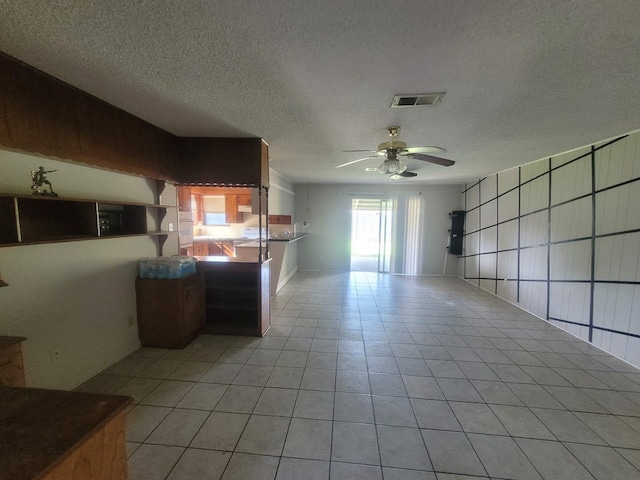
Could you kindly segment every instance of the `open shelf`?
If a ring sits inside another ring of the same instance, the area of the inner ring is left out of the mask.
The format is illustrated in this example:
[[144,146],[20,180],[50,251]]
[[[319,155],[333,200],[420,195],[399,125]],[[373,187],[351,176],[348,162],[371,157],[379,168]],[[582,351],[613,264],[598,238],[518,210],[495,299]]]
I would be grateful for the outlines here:
[[169,208],[178,208],[162,205],[137,204],[130,202],[117,202],[42,196],[12,195],[0,194],[0,247],[85,240],[92,239],[145,235],[157,237],[158,254],[162,256],[162,248],[168,236],[178,232],[157,231]]
[[198,261],[197,267],[204,277],[205,288],[206,332],[218,334],[247,335],[262,336],[269,324],[269,296],[267,292],[269,287],[268,280],[263,284],[268,277],[264,272],[269,272],[269,263],[264,264],[256,263],[216,262]]
[[0,244],[13,244],[19,242],[18,224],[16,217],[15,199],[10,197],[0,197]]
[[89,237],[98,237],[96,211],[95,203],[69,201],[54,199],[41,201],[38,197],[32,198],[17,198],[17,214],[19,241],[23,243],[49,241],[63,241],[75,238]]

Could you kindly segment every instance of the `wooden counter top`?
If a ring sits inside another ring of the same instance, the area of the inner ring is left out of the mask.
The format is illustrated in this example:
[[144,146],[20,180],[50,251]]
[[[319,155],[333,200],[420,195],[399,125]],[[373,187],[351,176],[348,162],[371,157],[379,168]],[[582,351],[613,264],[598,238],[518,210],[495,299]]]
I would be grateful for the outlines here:
[[[238,263],[257,264],[261,263],[256,258],[252,257],[239,257],[217,256],[195,256],[197,262],[208,263]],[[271,261],[271,259],[266,259],[262,262],[265,263]]]
[[26,337],[6,336],[0,336],[0,349],[13,345],[18,344],[26,340]]
[[61,463],[79,447],[82,442],[90,437],[125,409],[132,401],[132,397],[92,394],[87,393],[14,387],[0,387],[0,479],[33,480],[41,478]]
[[270,237],[269,240],[271,242],[288,242],[288,243],[297,241],[307,236],[309,234],[305,233],[300,233],[298,234],[281,237]]

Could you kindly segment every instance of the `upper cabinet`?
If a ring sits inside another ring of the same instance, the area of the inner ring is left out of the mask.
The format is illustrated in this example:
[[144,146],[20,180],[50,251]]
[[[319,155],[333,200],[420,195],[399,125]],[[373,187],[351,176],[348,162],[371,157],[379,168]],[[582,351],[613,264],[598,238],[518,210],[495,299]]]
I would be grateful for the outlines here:
[[238,211],[238,195],[234,194],[226,194],[225,197],[225,205],[226,223],[241,223],[241,215]]
[[[246,193],[248,194],[238,194],[238,206],[250,207],[252,202],[251,193]],[[250,211],[250,209],[246,209],[245,211]]]
[[[219,223],[224,223],[228,224],[241,223],[245,220],[243,214],[246,210],[240,207],[250,204],[251,196],[250,189],[245,187],[214,187],[194,186],[189,189],[195,200],[196,217],[195,222],[201,222],[205,225],[215,225],[218,223],[207,223],[207,218],[205,214],[210,213],[219,214],[224,212],[224,220]],[[215,220],[215,216],[210,218]],[[181,189],[186,187],[177,187]]]
[[177,179],[179,184],[206,185],[243,186],[269,187],[268,144],[260,138],[183,138],[183,154],[179,162]]
[[10,149],[78,162],[103,168],[154,178],[175,181],[175,173],[181,145],[179,138],[134,116],[12,58],[0,53],[0,113],[0,146]]
[[210,138],[178,137],[15,59],[0,52],[0,147],[89,165],[182,184],[269,187],[268,146],[261,138]]
[[177,187],[177,191],[178,205],[180,211],[188,212],[192,211],[191,198],[191,187],[179,186],[181,187]]

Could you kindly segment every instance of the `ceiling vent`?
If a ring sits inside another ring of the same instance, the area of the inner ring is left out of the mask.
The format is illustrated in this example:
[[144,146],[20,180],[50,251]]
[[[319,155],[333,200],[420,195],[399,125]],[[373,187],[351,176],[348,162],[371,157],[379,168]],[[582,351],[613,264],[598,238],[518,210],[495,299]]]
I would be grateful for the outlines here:
[[446,93],[432,93],[430,94],[399,94],[394,96],[391,106],[391,108],[399,108],[425,106],[435,106],[441,101],[445,94]]

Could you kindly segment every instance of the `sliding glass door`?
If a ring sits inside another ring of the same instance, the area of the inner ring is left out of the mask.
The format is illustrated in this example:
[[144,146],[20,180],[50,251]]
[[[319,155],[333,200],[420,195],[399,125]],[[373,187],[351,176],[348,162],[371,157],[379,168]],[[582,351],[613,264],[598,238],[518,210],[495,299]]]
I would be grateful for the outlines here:
[[353,198],[352,204],[351,266],[351,271],[387,272],[391,271],[392,248],[393,200],[386,198]]

